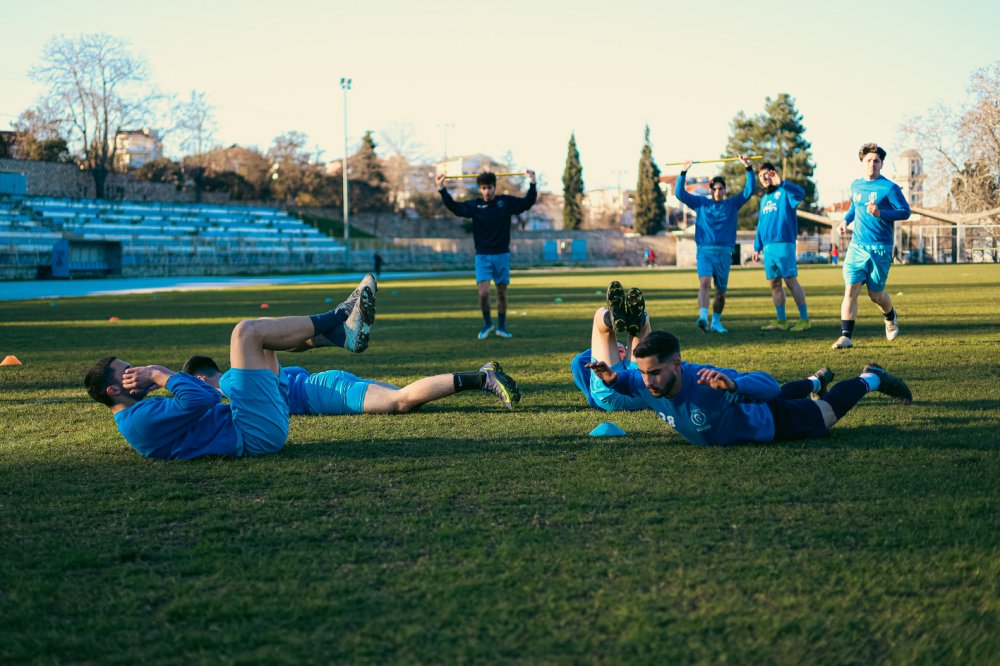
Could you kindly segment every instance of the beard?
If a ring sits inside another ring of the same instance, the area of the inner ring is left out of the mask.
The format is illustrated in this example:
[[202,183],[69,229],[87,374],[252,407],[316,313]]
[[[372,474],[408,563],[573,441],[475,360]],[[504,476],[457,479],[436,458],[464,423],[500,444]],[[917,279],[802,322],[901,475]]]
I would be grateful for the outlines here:
[[774,192],[778,189],[778,186],[773,185],[769,185],[764,188],[764,192],[767,194],[770,194]]
[[654,387],[648,387],[649,392],[655,397],[667,397],[672,391],[676,383],[677,378],[675,374],[667,381],[663,389],[661,389]]

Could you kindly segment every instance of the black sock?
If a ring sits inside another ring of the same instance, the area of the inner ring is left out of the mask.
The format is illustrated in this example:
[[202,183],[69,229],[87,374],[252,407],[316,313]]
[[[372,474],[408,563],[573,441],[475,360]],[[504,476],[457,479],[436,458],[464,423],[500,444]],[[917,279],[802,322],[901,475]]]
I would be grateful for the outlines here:
[[842,381],[835,384],[823,398],[831,407],[839,420],[869,392],[869,388],[866,382],[859,377]]
[[498,311],[498,328],[502,330],[506,330],[505,327],[506,312],[502,313]]
[[895,318],[896,314],[894,309],[895,308],[891,309],[889,313],[884,314],[884,319],[887,321],[891,321]]
[[331,334],[334,330],[338,330],[342,332],[342,325],[347,319],[350,313],[347,309],[336,308],[323,314],[313,315],[309,317],[313,324],[314,328],[314,335],[326,334],[332,340]]
[[607,328],[613,331],[614,327],[610,310],[606,310],[604,314],[604,322]]
[[492,323],[491,314],[489,306],[487,306],[482,309],[482,315],[484,322],[484,326],[489,327]]
[[814,386],[812,380],[808,379],[802,379],[783,384],[780,389],[780,397],[787,399],[795,399],[808,398],[810,394],[814,391]]
[[846,337],[851,338],[852,336],[855,324],[855,320],[845,320],[841,319],[841,334]]
[[454,388],[456,393],[469,390],[482,390],[486,377],[486,372],[476,372],[453,373]]

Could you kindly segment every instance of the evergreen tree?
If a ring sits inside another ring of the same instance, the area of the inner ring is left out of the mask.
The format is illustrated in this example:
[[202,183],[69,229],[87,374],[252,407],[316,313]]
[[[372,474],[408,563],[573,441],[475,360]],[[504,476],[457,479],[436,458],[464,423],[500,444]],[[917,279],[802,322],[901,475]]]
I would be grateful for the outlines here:
[[563,219],[564,229],[577,229],[582,225],[583,219],[582,201],[584,189],[579,153],[575,141],[575,134],[571,132],[563,177],[564,196]]
[[651,235],[664,228],[666,219],[665,196],[659,184],[660,170],[653,157],[650,139],[650,130],[648,124],[645,128],[644,141],[639,164],[639,173],[637,187],[637,202],[635,214],[635,231],[640,234]]
[[360,211],[385,211],[390,209],[388,193],[388,182],[383,170],[381,161],[376,153],[376,144],[374,140],[372,131],[368,130],[364,135],[360,146],[356,154],[349,159],[350,195],[352,202],[352,209]]
[[[761,155],[765,160],[774,164],[780,176],[802,187],[807,192],[799,209],[816,213],[817,203],[817,193],[813,175],[815,167],[811,153],[811,143],[803,137],[806,129],[802,122],[802,116],[796,108],[794,99],[786,93],[781,93],[775,98],[766,98],[764,112],[752,117],[741,111],[737,113],[730,125],[730,136],[726,150],[726,156],[734,156],[738,154]],[[730,194],[742,190],[746,169],[738,162],[730,162],[723,168],[722,175],[726,180]],[[739,214],[739,228],[752,229],[756,226],[759,205],[759,194],[755,194],[748,203],[741,208]],[[756,160],[754,177],[761,162]]]

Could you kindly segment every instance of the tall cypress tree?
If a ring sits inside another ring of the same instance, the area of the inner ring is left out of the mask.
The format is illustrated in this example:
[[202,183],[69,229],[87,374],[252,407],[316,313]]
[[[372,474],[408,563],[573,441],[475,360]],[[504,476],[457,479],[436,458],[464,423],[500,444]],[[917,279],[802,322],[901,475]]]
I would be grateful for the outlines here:
[[564,229],[577,229],[582,225],[583,217],[582,199],[584,192],[584,186],[579,153],[575,141],[575,133],[571,133],[563,177],[564,198],[563,221]]
[[[815,212],[817,205],[816,187],[813,177],[815,167],[811,153],[811,143],[803,137],[806,129],[802,122],[802,114],[796,109],[794,98],[785,93],[781,93],[775,98],[766,98],[764,112],[755,116],[748,116],[742,111],[736,115],[730,125],[731,132],[726,151],[728,156],[734,156],[741,153],[761,156],[775,165],[780,176],[804,188],[806,195],[800,209]],[[739,162],[726,163],[722,174],[731,193],[742,189],[745,169]],[[746,229],[755,228],[759,206],[759,193],[739,210],[739,227]],[[754,162],[755,170],[761,162]]]
[[648,124],[645,128],[644,141],[639,164],[639,173],[637,187],[637,202],[635,216],[635,231],[640,234],[651,235],[664,228],[666,219],[665,196],[659,185],[660,170],[653,157],[650,136],[650,130]]

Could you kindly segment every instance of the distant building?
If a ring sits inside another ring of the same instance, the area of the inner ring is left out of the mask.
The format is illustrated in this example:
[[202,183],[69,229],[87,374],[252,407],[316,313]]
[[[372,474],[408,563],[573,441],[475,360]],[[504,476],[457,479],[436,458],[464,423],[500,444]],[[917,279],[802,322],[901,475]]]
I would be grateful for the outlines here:
[[597,228],[609,228],[620,226],[630,228],[634,226],[635,191],[613,188],[605,189],[594,189],[586,191],[583,198],[583,204],[589,220],[589,226]]
[[[678,175],[660,176],[660,186],[665,192],[667,199],[666,203],[668,210],[676,210],[680,212],[676,217],[679,229],[686,229],[694,224],[696,214],[679,200],[674,195]],[[711,197],[710,184],[711,177],[690,177],[685,179],[685,189],[688,193],[700,196]]]
[[477,174],[487,171],[498,173],[509,171],[511,166],[503,164],[489,156],[484,154],[468,155],[455,157],[437,163],[435,167],[436,173],[444,173],[449,176],[455,176],[463,174]]
[[891,179],[898,184],[911,207],[923,207],[923,189],[925,177],[921,156],[919,152],[911,149],[901,153],[895,162],[896,171]]
[[139,130],[123,130],[116,133],[115,138],[116,154],[115,159],[117,168],[122,171],[137,169],[146,163],[163,157],[162,141],[157,131],[147,128]]

